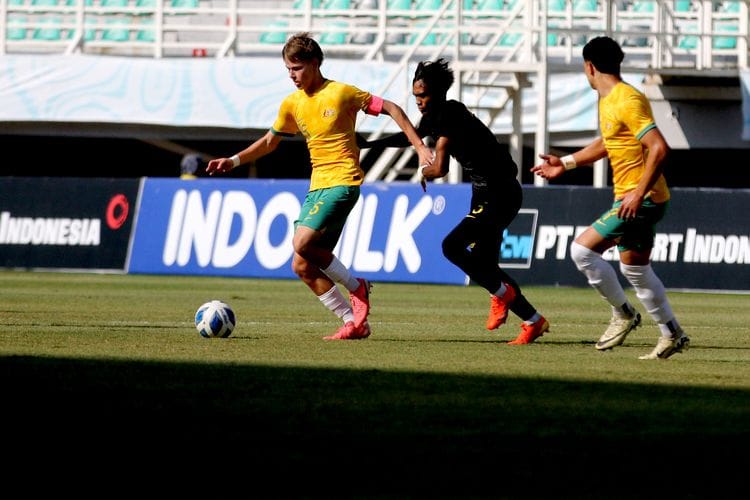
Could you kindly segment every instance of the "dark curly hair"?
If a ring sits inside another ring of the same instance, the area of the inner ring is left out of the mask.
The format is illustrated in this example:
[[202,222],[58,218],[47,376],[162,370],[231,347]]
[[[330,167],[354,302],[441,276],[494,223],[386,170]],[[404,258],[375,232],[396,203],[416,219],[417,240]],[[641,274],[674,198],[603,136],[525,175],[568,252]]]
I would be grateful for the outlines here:
[[416,69],[412,83],[422,79],[432,95],[445,96],[454,82],[454,75],[447,62],[442,57],[434,61],[424,61],[419,63]]

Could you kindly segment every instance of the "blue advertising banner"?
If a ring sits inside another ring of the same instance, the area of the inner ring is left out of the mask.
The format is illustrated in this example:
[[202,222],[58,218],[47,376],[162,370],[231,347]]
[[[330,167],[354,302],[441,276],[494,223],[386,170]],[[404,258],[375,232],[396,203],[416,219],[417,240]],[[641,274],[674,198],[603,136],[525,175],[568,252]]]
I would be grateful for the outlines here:
[[[280,278],[296,278],[291,270],[293,226],[308,188],[308,180],[201,179],[190,181],[175,179],[145,179],[128,271],[134,273],[208,275]],[[430,184],[426,193],[413,183],[374,183],[362,185],[362,195],[350,216],[335,252],[355,274],[379,281],[455,284],[469,284],[466,276],[442,256],[441,239],[465,216],[471,195],[470,185]],[[750,290],[750,247],[747,223],[740,216],[750,204],[750,190],[675,189],[668,214],[658,225],[651,262],[668,289]],[[569,257],[570,242],[612,204],[612,189],[575,186],[524,187],[524,206],[503,236],[498,263],[523,285],[589,286]],[[618,253],[613,249],[605,253],[605,258],[618,268]]]
[[[293,229],[309,185],[308,180],[260,180],[212,179],[184,180],[145,178],[128,271],[133,273],[242,276],[251,277],[296,278],[291,269]],[[466,284],[466,276],[442,256],[441,239],[465,215],[469,205],[470,189],[468,185],[431,185],[425,194],[418,185],[410,183],[377,183],[362,186],[361,198],[351,213],[334,253],[357,275],[380,281]],[[514,260],[527,261],[530,257],[530,238],[511,248]],[[523,247],[527,253],[519,252],[518,247]]]

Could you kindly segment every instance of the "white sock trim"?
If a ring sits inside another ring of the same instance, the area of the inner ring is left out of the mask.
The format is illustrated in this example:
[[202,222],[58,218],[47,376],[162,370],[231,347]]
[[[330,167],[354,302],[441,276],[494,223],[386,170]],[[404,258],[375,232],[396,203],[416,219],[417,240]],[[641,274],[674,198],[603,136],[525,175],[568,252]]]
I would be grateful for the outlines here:
[[345,286],[350,291],[354,291],[359,287],[359,283],[342,262],[334,255],[332,260],[328,267],[322,270],[330,279]]

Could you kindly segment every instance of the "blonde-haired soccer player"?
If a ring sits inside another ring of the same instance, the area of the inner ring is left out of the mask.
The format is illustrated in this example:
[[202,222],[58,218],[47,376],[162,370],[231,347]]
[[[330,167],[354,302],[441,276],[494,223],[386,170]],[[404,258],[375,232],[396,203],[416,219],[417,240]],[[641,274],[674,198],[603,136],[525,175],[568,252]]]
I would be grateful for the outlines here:
[[550,180],[579,165],[587,165],[608,156],[612,170],[615,200],[611,207],[571,243],[571,258],[590,284],[611,305],[613,313],[609,326],[596,344],[596,349],[605,350],[622,344],[628,334],[641,324],[641,316],[628,301],[612,266],[602,258],[602,252],[617,244],[620,257],[620,270],[633,287],[640,302],[658,325],[661,333],[655,348],[639,359],[665,359],[688,348],[689,340],[674,315],[662,283],[650,265],[656,223],[662,219],[668,207],[670,194],[663,172],[663,162],[669,151],[666,141],[656,126],[648,100],[642,93],[621,79],[620,67],[625,55],[617,42],[607,36],[592,38],[583,48],[584,70],[591,87],[599,94],[599,123],[601,136],[585,147],[568,156],[540,155],[543,162],[530,169],[536,174]]
[[[327,308],[343,320],[343,325],[332,335],[324,338],[332,340],[362,339],[368,337],[371,331],[367,318],[370,308],[369,300],[370,284],[366,279],[355,277],[333,253],[347,218],[359,197],[364,174],[359,162],[359,150],[355,136],[356,114],[360,111],[374,115],[384,113],[390,116],[408,136],[422,163],[432,163],[432,154],[419,137],[402,108],[394,103],[347,84],[324,78],[320,69],[324,57],[319,44],[307,33],[298,33],[289,38],[282,50],[282,56],[290,78],[297,89],[283,100],[272,128],[261,138],[232,157],[211,160],[206,168],[209,174],[224,173],[244,163],[254,161],[276,149],[282,138],[302,134],[309,150],[312,167],[310,187],[301,209],[299,220],[295,221],[293,270]],[[343,285],[349,292],[350,301],[343,296],[336,283]]]

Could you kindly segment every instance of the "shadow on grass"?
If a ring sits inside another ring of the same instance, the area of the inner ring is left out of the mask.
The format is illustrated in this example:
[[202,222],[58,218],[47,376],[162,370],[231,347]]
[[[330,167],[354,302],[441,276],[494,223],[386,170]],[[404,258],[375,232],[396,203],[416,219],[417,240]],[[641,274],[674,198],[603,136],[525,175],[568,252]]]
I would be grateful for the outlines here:
[[275,496],[470,496],[523,497],[538,496],[610,498],[667,491],[672,495],[710,496],[744,486],[750,430],[750,395],[748,391],[628,384],[608,384],[415,373],[200,364],[179,364],[24,357],[2,357],[0,365],[6,455],[14,456],[16,467],[32,459],[37,467],[53,463],[58,470],[81,467],[113,479],[121,473],[167,477],[178,470],[193,481],[202,476],[216,481],[244,483],[245,492],[273,490]]

